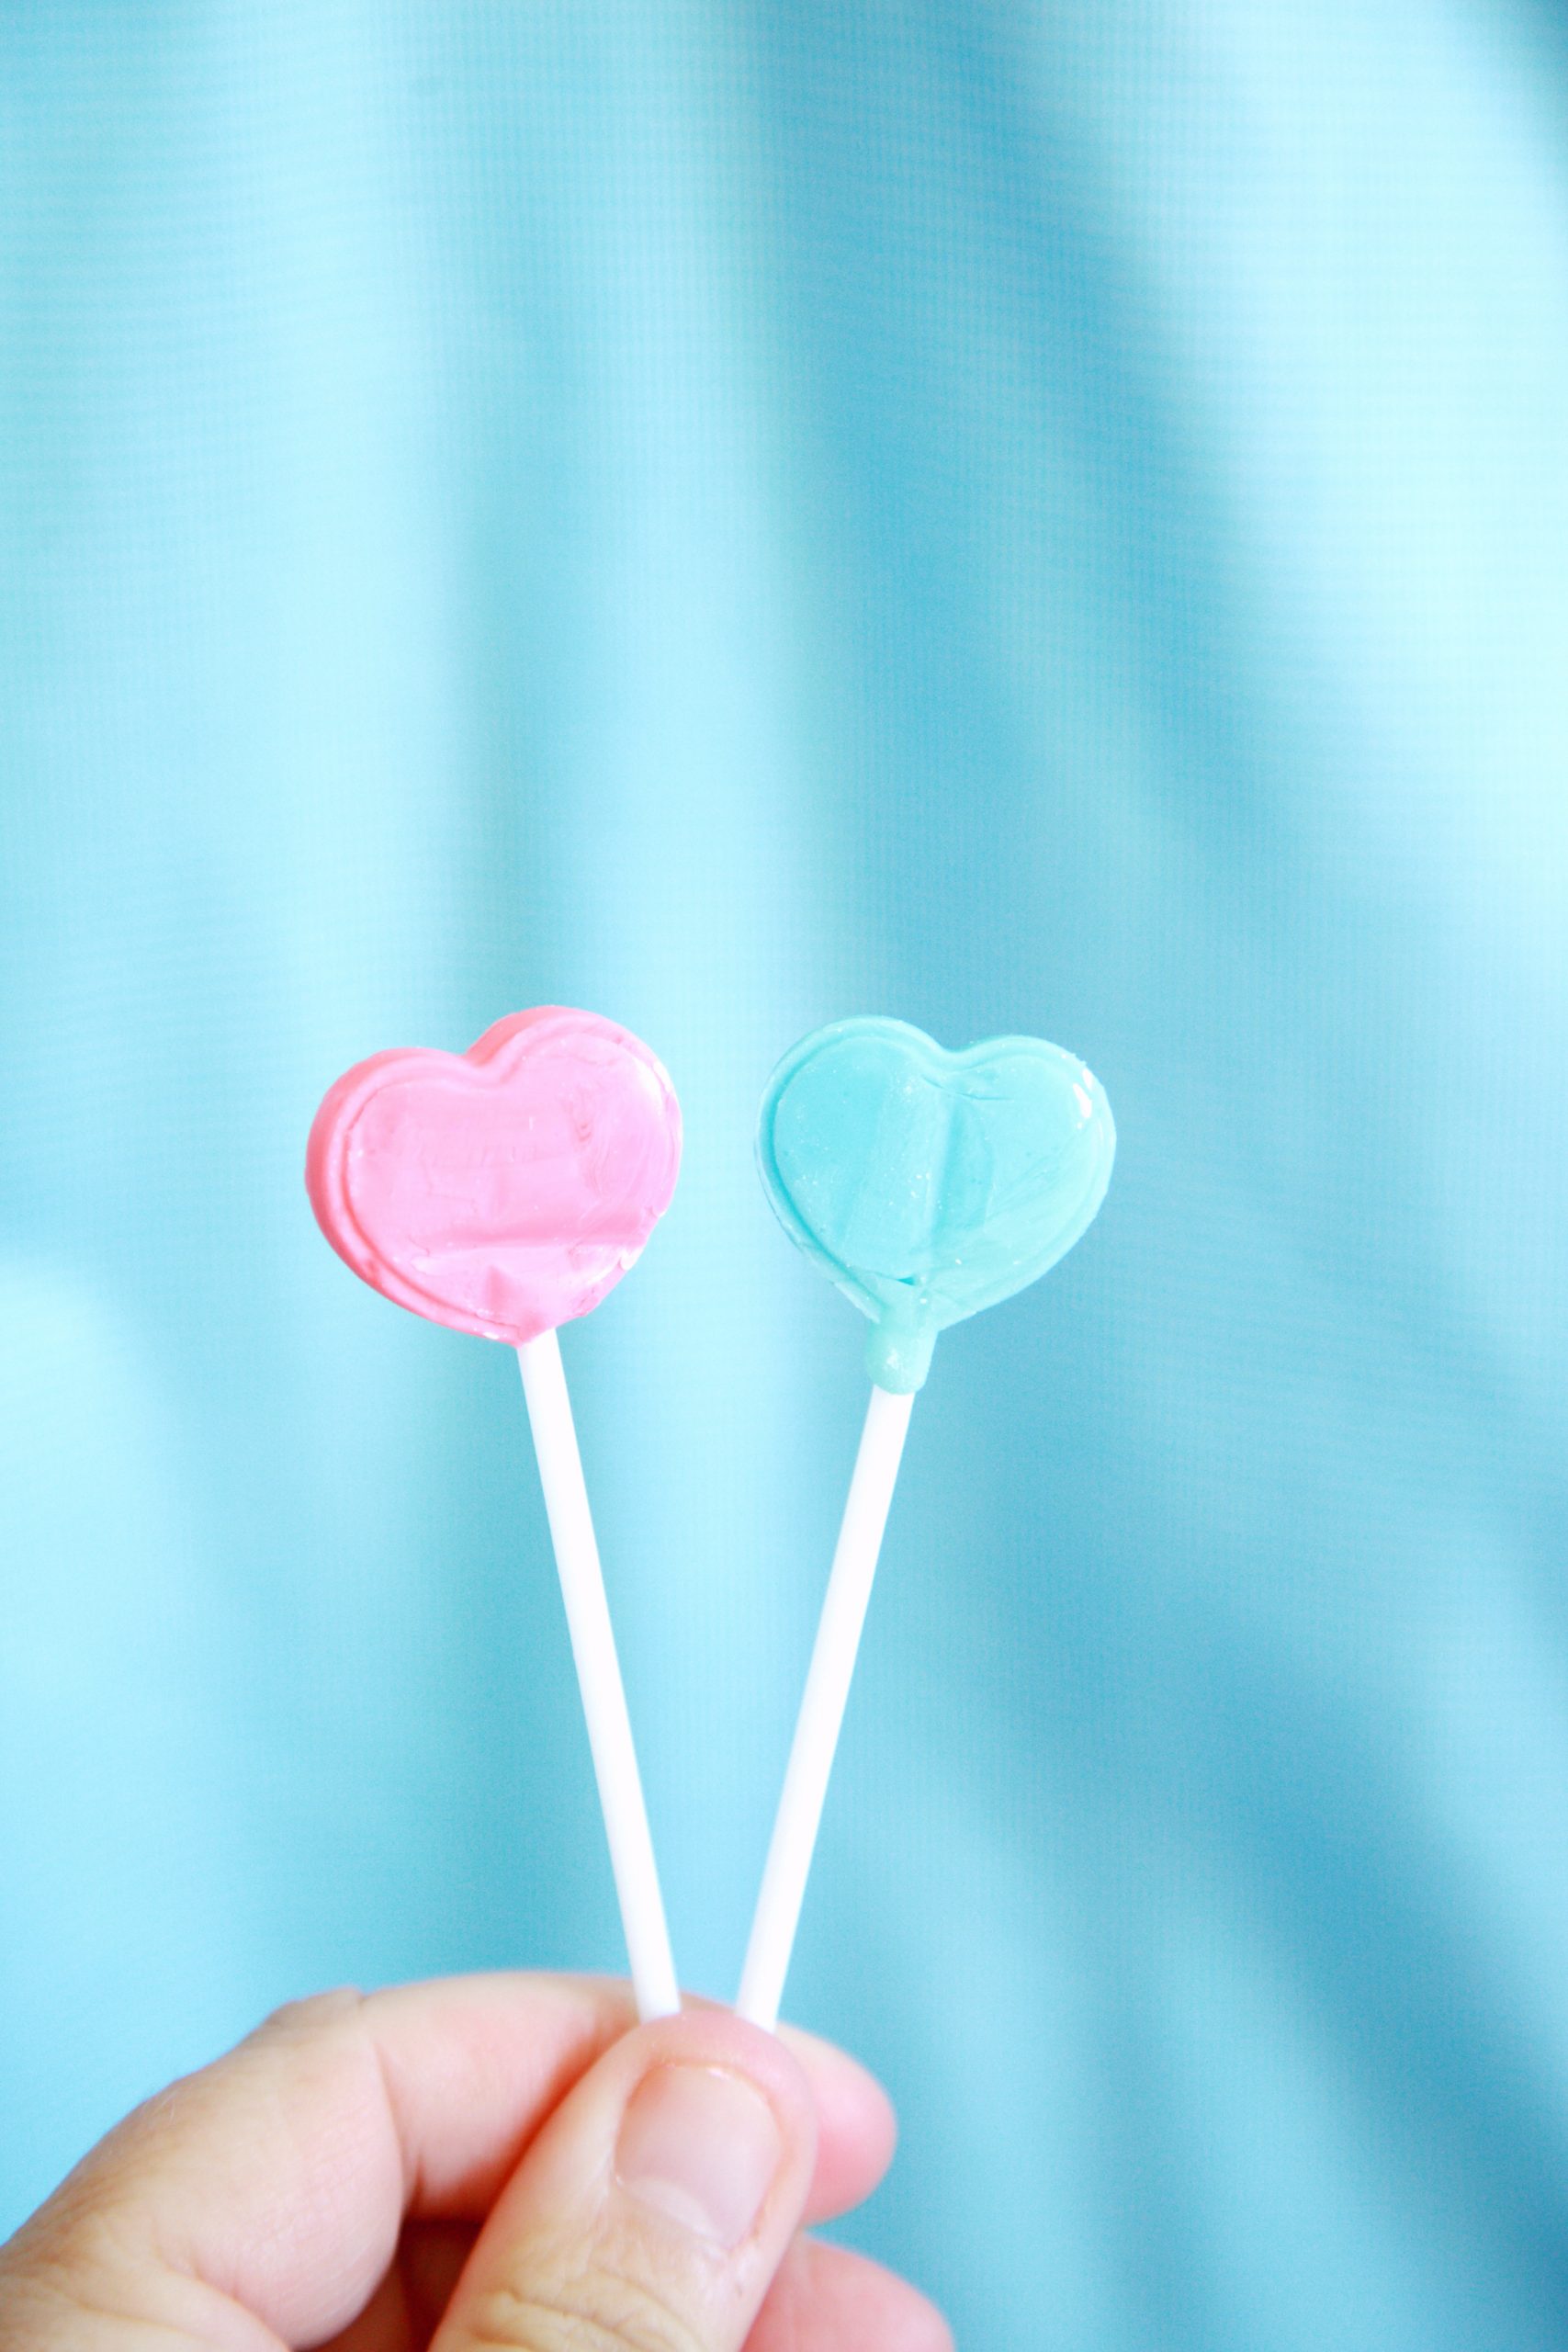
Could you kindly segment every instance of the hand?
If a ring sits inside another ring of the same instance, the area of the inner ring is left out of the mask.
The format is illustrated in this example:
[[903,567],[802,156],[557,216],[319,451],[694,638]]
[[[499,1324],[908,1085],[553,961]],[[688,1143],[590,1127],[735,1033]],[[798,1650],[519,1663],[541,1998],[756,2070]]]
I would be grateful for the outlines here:
[[709,2007],[638,2029],[624,1987],[591,1980],[501,1974],[319,1998],[282,2010],[231,2054],[147,2103],[109,2135],[0,2254],[0,2352],[279,2352],[279,2347],[330,2346],[333,2352],[943,2352],[952,2341],[937,2312],[910,2288],[861,2256],[795,2235],[797,2223],[839,2214],[868,2194],[890,2162],[895,2125],[885,2094],[852,2060],[805,2035],[770,2036]]

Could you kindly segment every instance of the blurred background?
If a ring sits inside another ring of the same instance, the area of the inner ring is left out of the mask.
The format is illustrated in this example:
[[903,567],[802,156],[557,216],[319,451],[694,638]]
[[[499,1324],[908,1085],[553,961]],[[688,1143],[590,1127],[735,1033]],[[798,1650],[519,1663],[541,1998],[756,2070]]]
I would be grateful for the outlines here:
[[1568,871],[1568,40],[1550,0],[1102,0],[1096,6],[393,0],[51,6],[0,14],[0,2229],[129,2104],[308,1988],[480,1966],[622,1964],[612,1891],[513,1357],[406,1317],[353,1281],[316,1234],[300,1182],[309,1119],[341,1068],[386,1045],[465,1046],[502,1012],[545,1000],[601,1009],[652,1042],[682,1091],[690,1139],[681,1191],[636,1276],[564,1337],[680,1960],[697,1988],[732,1992],[861,1409],[863,1325],[773,1230],[750,1161],[754,1106],[773,1059],[806,1028],[850,1012],[895,1012],[953,1044],[1022,1028],[1081,1053],[1110,1091],[1122,1154],[1100,1222],[1046,1283],[945,1338],[917,1411],[788,2000],[883,2071],[905,2126],[891,2181],[844,2233],[913,2275],[986,2352],[1527,2352],[1568,2341],[1568,1595],[1563,1453]]

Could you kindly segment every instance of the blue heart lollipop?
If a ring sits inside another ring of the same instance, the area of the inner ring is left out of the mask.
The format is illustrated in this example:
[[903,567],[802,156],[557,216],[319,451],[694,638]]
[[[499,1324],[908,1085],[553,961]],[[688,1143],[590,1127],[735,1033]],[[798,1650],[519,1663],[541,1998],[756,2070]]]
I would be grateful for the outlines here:
[[1110,1107],[1093,1075],[1070,1054],[1039,1038],[1004,1037],[950,1053],[908,1023],[869,1016],[835,1023],[802,1040],[776,1068],[763,1097],[757,1142],[762,1179],[776,1215],[798,1245],[874,1322],[866,1356],[872,1381],[895,1394],[913,1393],[925,1381],[937,1332],[1033,1283],[1080,1238],[1100,1207],[1109,1182],[1116,1138]]

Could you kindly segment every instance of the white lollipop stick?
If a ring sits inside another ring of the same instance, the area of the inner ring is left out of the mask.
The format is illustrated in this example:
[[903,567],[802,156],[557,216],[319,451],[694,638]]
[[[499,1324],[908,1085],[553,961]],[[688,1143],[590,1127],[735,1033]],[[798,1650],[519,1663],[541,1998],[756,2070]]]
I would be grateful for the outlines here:
[[896,1394],[874,1385],[843,1514],[743,1968],[737,2014],[771,2030],[775,2026],[866,1611],[912,1408],[913,1394]]
[[518,1347],[517,1353],[600,1796],[639,2018],[644,2021],[679,2012],[680,1997],[640,1780],[557,1333],[552,1329]]

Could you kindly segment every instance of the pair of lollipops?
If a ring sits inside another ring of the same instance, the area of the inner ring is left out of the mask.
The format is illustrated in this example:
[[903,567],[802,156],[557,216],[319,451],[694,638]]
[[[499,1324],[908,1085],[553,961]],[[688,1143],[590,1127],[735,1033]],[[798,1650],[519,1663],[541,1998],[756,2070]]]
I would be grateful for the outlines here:
[[[682,1146],[679,1104],[662,1065],[636,1036],[594,1014],[548,1006],[503,1018],[463,1056],[425,1049],[378,1053],[333,1085],[313,1121],[306,1163],[309,1194],[326,1238],[367,1283],[425,1318],[516,1347],[578,1673],[638,2009],[645,2019],[678,2010],[680,1996],[556,1330],[595,1306],[635,1261],[673,1193]],[[1032,1283],[1078,1239],[1100,1205],[1111,1173],[1115,1131],[1103,1091],[1077,1060],[1044,1040],[1010,1036],[950,1054],[908,1024],[881,1018],[834,1023],[802,1041],[775,1069],[761,1103],[757,1152],[769,1200],[792,1239],[872,1320],[866,1360],[873,1385],[784,1784],[736,2007],[747,2018],[774,2026],[910,1411],[940,1330]]]

